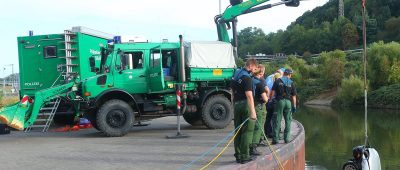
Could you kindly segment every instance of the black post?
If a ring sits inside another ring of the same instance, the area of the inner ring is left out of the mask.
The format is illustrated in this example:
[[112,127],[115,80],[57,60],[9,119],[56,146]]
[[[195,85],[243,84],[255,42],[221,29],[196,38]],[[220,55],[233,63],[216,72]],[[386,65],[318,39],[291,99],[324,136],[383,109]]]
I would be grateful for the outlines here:
[[232,46],[233,44],[234,52],[234,56],[237,60],[238,56],[238,39],[237,35],[238,37],[237,32],[237,18],[234,18],[232,22],[233,39]]

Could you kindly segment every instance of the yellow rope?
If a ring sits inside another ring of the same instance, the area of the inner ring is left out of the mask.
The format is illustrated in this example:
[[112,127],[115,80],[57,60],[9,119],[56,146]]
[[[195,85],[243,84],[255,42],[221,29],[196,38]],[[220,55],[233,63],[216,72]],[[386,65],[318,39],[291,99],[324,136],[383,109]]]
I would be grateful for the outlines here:
[[[226,146],[222,149],[220,153],[216,156],[206,165],[201,168],[200,169],[200,170],[204,170],[205,169],[221,156],[222,154],[232,142],[235,138],[242,127],[244,123],[239,127],[239,128],[232,138],[230,140]],[[284,168],[280,160],[275,151],[270,144],[265,134],[263,129],[261,128],[263,134],[264,136],[267,140],[266,141],[268,145],[268,146],[276,160],[277,160],[279,165],[282,170],[284,170]],[[257,119],[258,126],[260,126],[261,127],[259,121]]]
[[244,123],[242,124],[241,125],[237,131],[234,135],[230,140],[228,143],[217,156],[212,159],[209,163],[201,168],[200,169],[200,170],[204,170],[205,169],[210,165],[217,159],[218,159],[227,148],[232,142],[235,138],[242,127]]
[[[268,145],[268,146],[273,154],[273,155],[278,162],[281,169],[284,170],[284,168],[280,160],[275,151],[270,144],[267,137],[266,136],[264,132],[263,128],[261,128],[263,134],[265,138]],[[262,127],[261,126],[258,120],[257,119],[258,126]]]

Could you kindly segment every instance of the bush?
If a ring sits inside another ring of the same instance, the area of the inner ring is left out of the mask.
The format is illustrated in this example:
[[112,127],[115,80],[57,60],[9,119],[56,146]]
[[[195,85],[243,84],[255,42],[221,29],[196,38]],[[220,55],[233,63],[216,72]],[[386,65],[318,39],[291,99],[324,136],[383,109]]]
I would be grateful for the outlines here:
[[379,87],[391,85],[389,84],[396,82],[396,77],[398,73],[397,68],[399,65],[397,61],[400,61],[400,44],[396,42],[393,42],[385,44],[381,40],[381,42],[371,44],[368,54],[368,64],[369,80],[371,80],[371,85],[372,89],[378,89]]
[[400,61],[395,61],[393,65],[391,67],[389,74],[389,81],[394,84],[400,83]]
[[341,86],[338,92],[338,93],[335,103],[346,106],[349,106],[353,104],[357,101],[359,101],[362,97],[363,99],[364,85],[363,80],[356,76],[351,75],[349,78],[346,78],[342,80]]
[[330,88],[338,87],[341,83],[341,81],[344,77],[345,71],[346,58],[346,54],[342,51],[338,50],[336,50],[331,52],[325,53],[327,52],[321,53],[319,69],[323,73],[321,76],[322,79],[325,80],[325,85]]
[[376,90],[371,92],[368,96],[368,99],[369,105],[374,106],[387,106],[399,108],[400,106],[400,84],[392,84],[394,85],[386,86],[382,87]]
[[241,58],[236,58],[236,63],[237,67],[244,67],[245,65],[245,61]]

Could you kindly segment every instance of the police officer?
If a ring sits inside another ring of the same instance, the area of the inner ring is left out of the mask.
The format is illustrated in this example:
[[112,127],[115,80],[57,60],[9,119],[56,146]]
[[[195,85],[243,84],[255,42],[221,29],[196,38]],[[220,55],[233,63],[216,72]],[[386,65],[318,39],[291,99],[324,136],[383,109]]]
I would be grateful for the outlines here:
[[284,139],[285,143],[290,142],[289,138],[290,136],[290,132],[292,116],[292,112],[296,112],[296,89],[292,80],[291,79],[293,72],[291,69],[285,69],[284,74],[281,78],[276,80],[272,88],[272,97],[274,94],[277,101],[274,112],[273,119],[273,139],[272,144],[278,143],[279,135],[281,124],[282,114],[285,120]]
[[260,154],[262,153],[257,150],[257,146],[259,143],[262,136],[262,128],[264,128],[265,118],[266,109],[265,108],[265,104],[268,100],[267,93],[268,88],[265,83],[265,80],[263,79],[265,71],[265,67],[263,65],[259,65],[259,70],[258,72],[254,74],[253,83],[253,87],[254,87],[253,91],[255,92],[255,99],[254,97],[255,106],[257,117],[257,121],[254,129],[252,145],[250,147],[250,154],[253,155],[262,155]]
[[256,113],[254,105],[253,90],[253,85],[251,75],[254,71],[255,73],[258,69],[258,65],[256,59],[249,59],[246,63],[246,67],[236,70],[234,76],[233,76],[231,85],[233,93],[234,107],[234,122],[235,128],[239,127],[245,120],[249,118],[249,119],[242,127],[235,138],[234,142],[235,154],[236,161],[243,164],[253,160],[254,158],[250,156],[249,152],[250,146],[252,142],[253,137],[253,133],[256,119]]
[[275,98],[276,97],[271,95],[272,87],[276,79],[281,78],[285,69],[283,68],[277,69],[275,73],[268,76],[265,81],[268,88],[268,94],[269,100],[266,105],[266,111],[267,109],[266,117],[266,121],[264,125],[264,131],[266,136],[270,138],[272,138],[272,117],[274,110],[274,106],[276,102]]

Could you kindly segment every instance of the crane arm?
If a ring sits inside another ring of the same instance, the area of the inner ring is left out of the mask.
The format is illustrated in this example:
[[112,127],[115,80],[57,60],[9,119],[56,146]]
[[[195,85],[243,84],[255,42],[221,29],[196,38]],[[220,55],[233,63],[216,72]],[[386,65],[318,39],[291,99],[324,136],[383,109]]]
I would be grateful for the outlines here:
[[283,0],[280,2],[272,4],[268,4],[260,6],[260,5],[269,1],[271,0],[248,0],[244,2],[241,2],[244,0],[230,0],[231,6],[228,7],[224,12],[225,13],[215,16],[214,20],[217,26],[218,38],[219,41],[228,42],[230,42],[228,31],[231,27],[230,23],[232,23],[233,37],[233,45],[236,49],[237,45],[237,37],[236,22],[237,22],[236,18],[241,15],[251,13],[270,8],[280,5],[284,4],[287,6],[297,7],[300,3],[299,0]]

